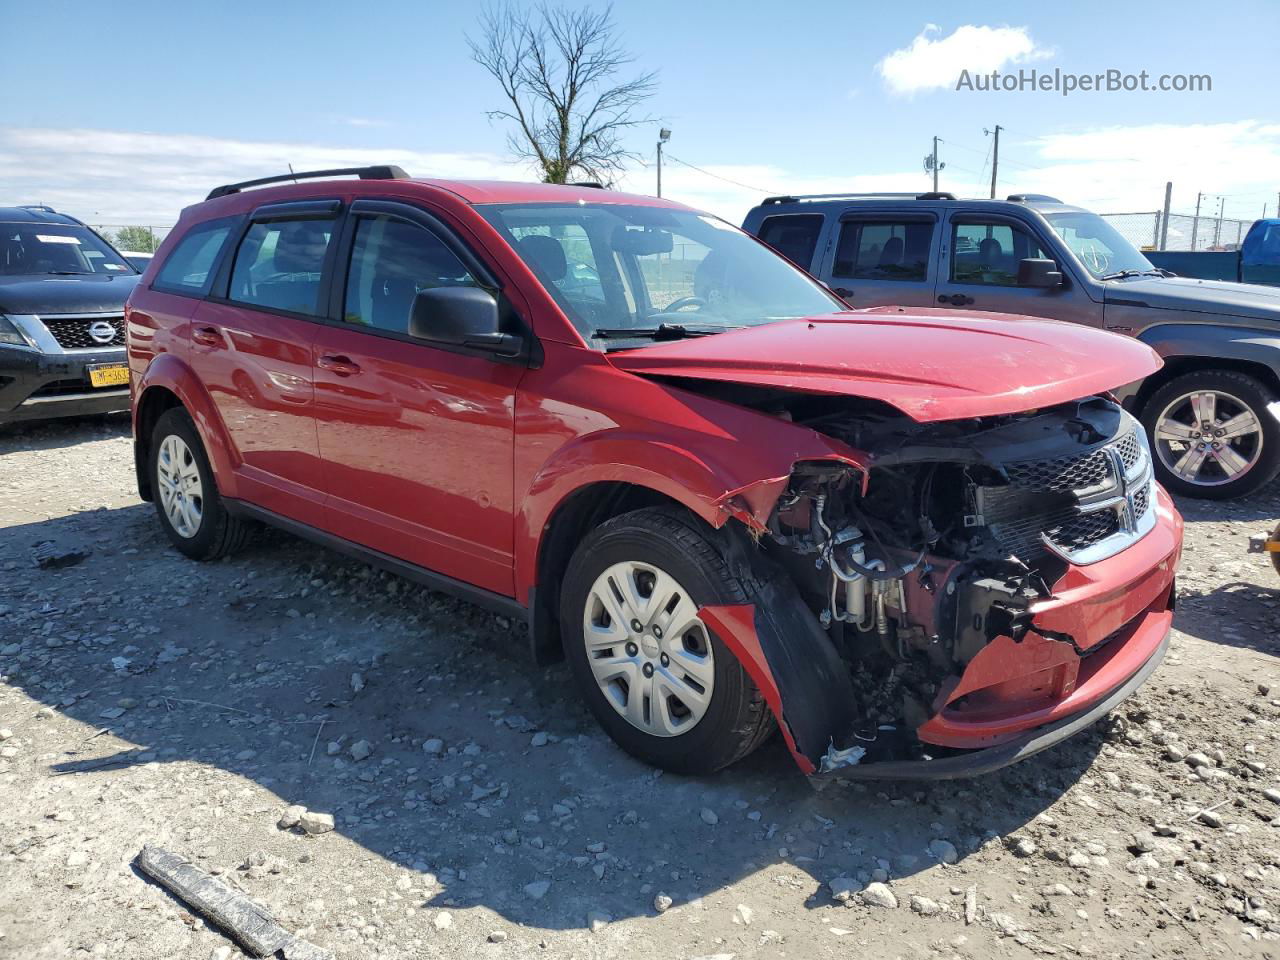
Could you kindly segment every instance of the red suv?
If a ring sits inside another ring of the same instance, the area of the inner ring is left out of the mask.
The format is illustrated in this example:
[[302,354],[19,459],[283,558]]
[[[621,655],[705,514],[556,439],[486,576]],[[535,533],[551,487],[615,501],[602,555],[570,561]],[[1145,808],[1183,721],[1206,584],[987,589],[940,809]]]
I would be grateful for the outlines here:
[[138,484],[174,545],[191,559],[212,560],[240,546],[262,520],[526,621],[535,659],[566,658],[598,722],[630,753],[674,772],[711,772],[747,755],[778,725],[802,771],[853,777],[951,777],[987,771],[1039,751],[1099,719],[1156,669],[1167,643],[1183,523],[1154,479],[1144,434],[1107,391],[1149,375],[1161,361],[1133,339],[1050,321],[929,308],[852,310],[819,283],[731,224],[675,203],[584,186],[412,180],[392,166],[282,176],[221,187],[184,213],[130,299],[127,322]]

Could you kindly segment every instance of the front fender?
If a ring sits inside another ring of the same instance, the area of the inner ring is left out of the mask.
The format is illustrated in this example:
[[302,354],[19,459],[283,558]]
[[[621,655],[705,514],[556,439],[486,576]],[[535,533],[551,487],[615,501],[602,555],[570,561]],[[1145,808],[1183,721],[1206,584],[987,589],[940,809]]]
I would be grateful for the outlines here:
[[1224,323],[1169,323],[1150,326],[1138,333],[1138,339],[1152,347],[1165,359],[1183,357],[1223,359],[1250,363],[1267,367],[1280,380],[1280,336],[1267,329]]
[[171,353],[164,353],[157,356],[148,366],[135,388],[133,413],[135,439],[142,440],[138,435],[137,413],[144,408],[148,391],[158,388],[166,389],[176,395],[195,423],[216,476],[220,494],[235,498],[235,471],[239,458],[221,415],[206,388],[186,361]]
[[735,463],[723,462],[673,441],[670,436],[616,429],[581,435],[563,446],[536,474],[521,502],[517,526],[517,596],[525,596],[536,583],[536,568],[541,538],[555,512],[576,492],[598,482],[619,482],[652,489],[680,503],[716,529],[733,516],[752,530],[761,531],[796,462],[807,460],[831,460],[866,470],[866,461],[857,451],[805,428],[796,428],[796,443],[752,449],[748,456],[743,442],[735,442],[727,451],[743,451]]

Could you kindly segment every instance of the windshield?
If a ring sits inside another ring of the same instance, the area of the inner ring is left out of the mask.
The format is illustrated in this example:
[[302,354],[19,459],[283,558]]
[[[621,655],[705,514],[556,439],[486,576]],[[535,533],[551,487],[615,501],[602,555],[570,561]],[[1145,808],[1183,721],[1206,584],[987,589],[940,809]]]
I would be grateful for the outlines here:
[[1082,212],[1047,214],[1049,223],[1058,235],[1095,278],[1126,272],[1157,273],[1150,261],[1104,219],[1095,214]]
[[0,223],[0,276],[55,274],[80,275],[132,275],[136,271],[117,252],[90,230],[76,224],[24,223]]
[[740,230],[714,217],[689,211],[617,204],[550,205],[485,205],[478,209],[508,240],[587,341],[603,347],[607,341],[634,346],[660,329],[707,333],[847,309],[810,277]]

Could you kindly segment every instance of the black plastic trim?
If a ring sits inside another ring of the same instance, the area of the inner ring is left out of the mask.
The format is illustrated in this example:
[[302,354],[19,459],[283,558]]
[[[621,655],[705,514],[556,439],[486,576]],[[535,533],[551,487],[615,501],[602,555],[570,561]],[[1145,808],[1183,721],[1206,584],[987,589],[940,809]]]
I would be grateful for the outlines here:
[[1029,732],[1004,744],[935,760],[874,762],[861,766],[841,767],[825,773],[812,774],[816,778],[859,780],[873,779],[918,781],[966,778],[993,772],[1028,758],[1066,740],[1100,720],[1136,691],[1160,665],[1169,647],[1170,635],[1166,633],[1158,648],[1138,671],[1103,700],[1084,712]]
[[254,519],[320,545],[384,569],[434,590],[444,592],[513,619],[523,621],[528,619],[529,610],[515,599],[456,579],[356,543],[241,500],[226,498],[222,501],[227,510],[234,515]]
[[408,174],[397,165],[374,165],[365,167],[337,168],[284,174],[218,186],[207,195],[206,201],[237,193],[246,188],[276,183],[294,182],[305,179],[316,179],[343,176],[356,176],[363,180],[400,180],[409,179]]

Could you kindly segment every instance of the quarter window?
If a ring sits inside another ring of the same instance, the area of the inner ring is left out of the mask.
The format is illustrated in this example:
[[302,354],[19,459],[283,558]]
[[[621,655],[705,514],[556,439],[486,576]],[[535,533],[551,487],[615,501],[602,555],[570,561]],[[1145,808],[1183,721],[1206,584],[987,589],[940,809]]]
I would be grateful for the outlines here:
[[923,282],[927,277],[933,227],[931,222],[855,220],[842,223],[832,274],[844,278],[884,281]]
[[183,237],[168,255],[156,275],[153,286],[159,289],[197,296],[204,296],[208,292],[212,278],[211,274],[218,255],[232,228],[234,221],[225,219],[206,222],[195,226]]
[[951,280],[956,283],[1007,286],[1017,286],[1018,262],[1022,259],[1048,257],[1030,233],[1023,229],[1006,223],[965,223],[953,225],[951,257]]
[[803,269],[810,269],[824,219],[822,215],[792,215],[769,216],[762,223],[758,237],[779,253]]
[[253,224],[239,247],[232,272],[230,291],[230,299],[248,304],[302,314],[316,315],[320,313],[319,299],[324,261],[334,234],[335,219],[275,220]]
[[407,333],[410,313],[416,294],[424,290],[441,286],[478,286],[477,282],[455,254],[436,236],[422,227],[388,216],[360,218],[354,240],[346,288],[343,320],[349,323],[401,334]]

